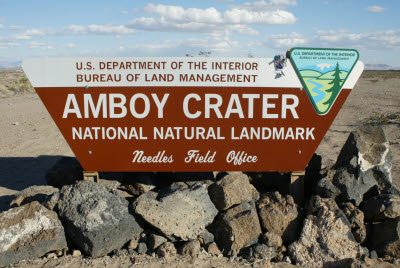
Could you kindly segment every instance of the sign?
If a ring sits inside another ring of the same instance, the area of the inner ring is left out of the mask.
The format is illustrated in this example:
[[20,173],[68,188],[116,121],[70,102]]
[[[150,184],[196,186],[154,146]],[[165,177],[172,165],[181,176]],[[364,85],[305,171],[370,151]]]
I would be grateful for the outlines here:
[[290,51],[290,58],[297,73],[300,78],[305,89],[315,109],[318,114],[326,114],[332,106],[338,96],[343,85],[346,81],[349,75],[353,69],[359,57],[358,51],[351,49],[325,49],[303,48],[295,48]]
[[[273,58],[212,58],[198,57],[82,58],[62,58],[28,59],[23,62],[23,69],[58,127],[84,169],[94,171],[211,171],[215,170],[242,171],[288,171],[301,170],[305,168],[362,72],[363,64],[356,60],[351,68],[343,63],[348,60],[336,59],[339,65],[332,66],[332,60],[304,63],[301,58],[304,52],[309,56],[326,50],[293,49],[290,53],[293,58],[295,69],[288,60],[282,74],[275,69]],[[333,91],[332,87],[339,84],[343,89]],[[315,65],[315,69],[304,69]]]

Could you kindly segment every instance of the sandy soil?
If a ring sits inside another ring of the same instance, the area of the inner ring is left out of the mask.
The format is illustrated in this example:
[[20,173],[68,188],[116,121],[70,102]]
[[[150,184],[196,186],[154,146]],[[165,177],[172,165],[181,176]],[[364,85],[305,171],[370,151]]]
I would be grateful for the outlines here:
[[[25,260],[11,267],[16,268],[27,268],[54,267],[67,268],[71,267],[94,268],[108,267],[109,268],[132,267],[161,268],[187,268],[191,267],[202,268],[212,268],[216,267],[223,268],[246,267],[269,268],[290,268],[299,267],[284,262],[278,263],[272,263],[262,260],[248,261],[248,260],[211,256],[206,253],[200,253],[198,257],[189,257],[176,256],[168,258],[160,258],[155,256],[143,255],[139,255],[131,256],[127,255],[110,257],[108,256],[97,258],[93,258],[73,257],[70,255],[54,259],[40,258],[29,260]],[[399,267],[382,260],[374,260],[367,258],[365,261],[366,267],[375,268],[390,268]]]
[[[253,267],[284,268],[297,267],[293,265],[285,263],[271,263],[259,260],[252,262],[245,260],[235,260],[222,257],[210,256],[206,253],[200,253],[198,258],[177,256],[166,258],[160,258],[155,256],[143,255],[130,256],[126,255],[118,257],[116,256],[113,257],[107,256],[99,258],[91,258],[73,257],[70,255],[55,259],[38,258],[32,260],[22,261],[17,265],[12,266],[15,267],[28,267],[32,268],[47,267],[88,267],[93,268],[108,267],[112,268],[127,267],[147,267],[145,268],[174,267],[184,268],[193,267],[205,268],[216,267]],[[386,267],[391,267],[390,265]]]
[[[36,94],[28,91],[12,95],[8,90],[4,97],[0,96],[0,212],[7,209],[14,194],[28,186],[45,184],[44,176],[47,169],[51,167],[61,156],[73,156],[72,152]],[[400,75],[396,78],[368,77],[362,78],[352,92],[318,149],[317,153],[323,156],[323,165],[333,164],[350,131],[375,114],[385,115],[395,113],[400,114]],[[392,177],[394,185],[400,188],[400,124],[396,123],[384,124],[384,129],[390,142],[393,159]],[[78,264],[91,267],[102,266],[103,258],[94,264],[87,264],[65,257],[48,263],[40,259],[31,262],[28,266],[35,267],[49,266],[70,267]],[[162,267],[175,262],[178,267],[198,266],[202,267],[223,266],[230,267],[229,263],[217,263],[230,261],[227,259],[219,260],[208,259],[196,265],[192,265],[184,260],[163,263],[163,261],[156,258],[157,260],[147,262],[156,267]],[[114,263],[116,268],[124,262],[129,267],[129,258]]]

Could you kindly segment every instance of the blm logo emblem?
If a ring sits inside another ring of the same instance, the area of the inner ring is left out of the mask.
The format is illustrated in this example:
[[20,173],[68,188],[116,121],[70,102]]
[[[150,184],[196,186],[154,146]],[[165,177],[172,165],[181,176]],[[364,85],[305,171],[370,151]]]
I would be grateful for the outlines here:
[[359,54],[357,50],[351,49],[331,49],[309,48],[294,48],[290,50],[290,59],[317,113],[321,115],[328,113],[340,92],[346,80],[350,74],[358,60]]

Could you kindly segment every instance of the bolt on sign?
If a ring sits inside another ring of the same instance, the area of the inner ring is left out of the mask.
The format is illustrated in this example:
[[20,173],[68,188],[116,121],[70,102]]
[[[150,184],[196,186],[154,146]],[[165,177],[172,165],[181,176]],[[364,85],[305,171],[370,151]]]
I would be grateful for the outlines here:
[[156,57],[71,58],[28,59],[23,62],[23,69],[58,127],[84,169],[99,171],[210,171],[214,170],[247,171],[284,171],[303,170],[311,158],[361,74],[364,66],[356,50],[342,49],[293,48],[288,54],[290,59],[277,69],[273,59],[265,58]]

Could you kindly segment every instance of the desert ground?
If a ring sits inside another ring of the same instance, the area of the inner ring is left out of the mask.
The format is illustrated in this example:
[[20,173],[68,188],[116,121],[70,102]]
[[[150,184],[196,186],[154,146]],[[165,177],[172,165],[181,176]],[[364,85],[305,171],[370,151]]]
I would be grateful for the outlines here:
[[[37,95],[31,87],[23,72],[9,71],[0,73],[0,207],[0,211],[7,210],[10,202],[17,192],[32,185],[39,185],[46,184],[45,177],[46,170],[52,166],[61,156],[73,156],[72,152]],[[382,124],[390,144],[392,155],[392,179],[395,186],[400,188],[400,72],[390,71],[365,71],[355,87],[316,152],[322,156],[324,166],[328,166],[334,163],[341,148],[351,131],[357,126],[364,124]],[[45,265],[44,261],[25,263],[35,267]],[[181,260],[182,267],[188,264]],[[58,264],[62,267],[69,262]],[[51,266],[57,264],[51,261]],[[226,262],[226,267],[231,266]]]

